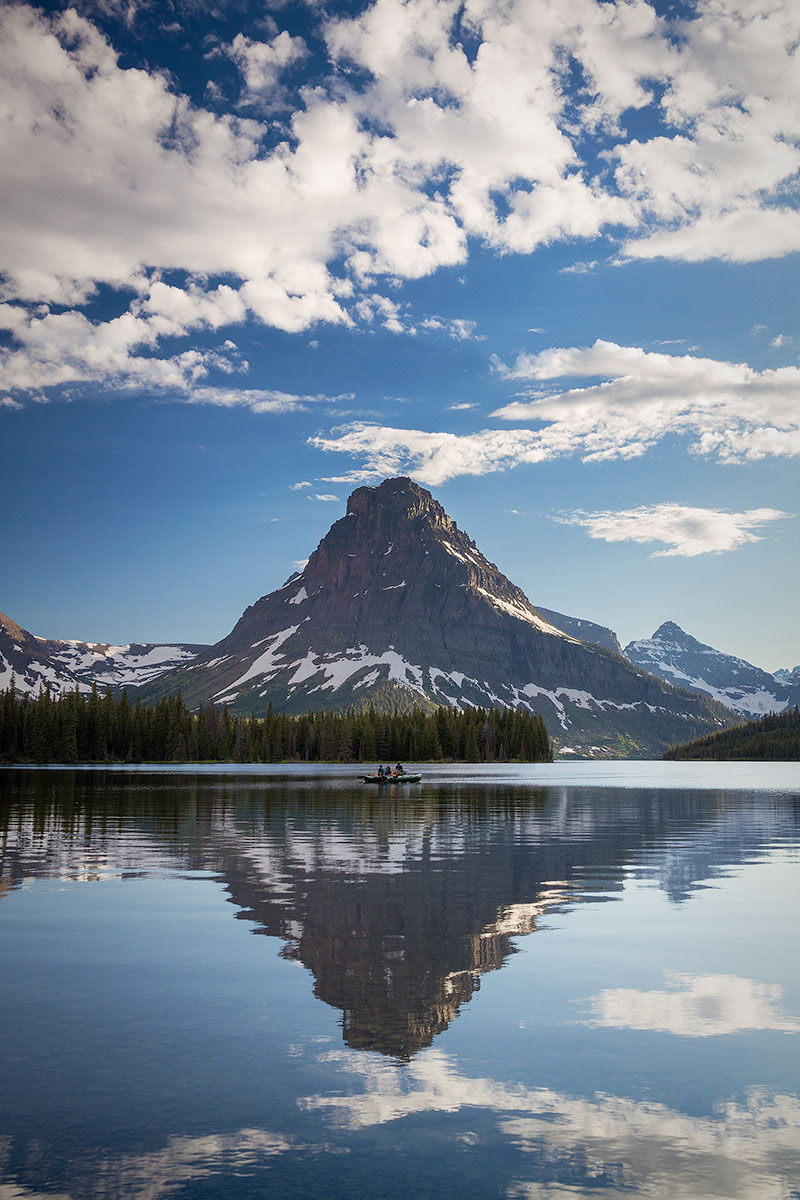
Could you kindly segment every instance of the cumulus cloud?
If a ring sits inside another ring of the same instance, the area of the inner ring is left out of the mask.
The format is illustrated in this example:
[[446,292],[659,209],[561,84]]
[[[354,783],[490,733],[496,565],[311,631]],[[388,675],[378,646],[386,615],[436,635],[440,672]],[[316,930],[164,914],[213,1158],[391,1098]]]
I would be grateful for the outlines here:
[[[149,359],[158,357],[157,332],[174,319],[182,332],[256,320],[288,332],[301,332],[321,322],[347,324],[357,315],[409,333],[416,325],[396,302],[376,300],[375,278],[414,279],[465,261],[472,240],[500,253],[531,253],[558,240],[622,236],[622,258],[755,259],[800,249],[800,219],[795,202],[800,159],[795,16],[791,0],[699,0],[692,14],[662,16],[644,0],[577,0],[567,7],[542,1],[375,0],[356,16],[335,19],[318,8],[316,30],[331,59],[303,89],[307,44],[276,26],[261,42],[241,32],[222,50],[238,65],[250,108],[225,113],[193,104],[162,71],[121,66],[115,50],[92,23],[73,9],[51,15],[21,3],[0,8],[0,102],[15,118],[2,124],[0,263],[3,299],[31,306],[46,302],[79,314],[100,284],[137,297],[126,315],[150,321]],[[38,384],[25,382],[30,347],[11,343],[21,357],[19,390],[57,384],[55,363]],[[628,111],[649,112],[656,135],[630,137],[624,122]],[[284,127],[260,111],[286,102],[289,79],[296,99]],[[192,365],[171,360],[161,368],[134,364],[132,372],[184,376]],[[443,329],[456,339],[475,336],[469,322],[450,321]],[[193,277],[184,285],[159,283],[165,271]],[[231,281],[224,289],[201,282],[218,277]]]
[[241,33],[237,34],[232,43],[224,48],[224,52],[232,59],[241,72],[245,86],[242,100],[244,104],[274,110],[288,105],[288,92],[280,81],[284,73],[308,56],[308,49],[302,37],[292,37],[285,29],[268,42],[255,41]]
[[788,513],[768,508],[735,512],[665,503],[649,507],[640,507],[628,510],[587,513],[577,512],[556,517],[561,523],[577,525],[588,529],[590,537],[610,542],[661,543],[668,547],[654,552],[649,557],[694,557],[708,553],[719,554],[729,552],[745,544],[764,540],[758,532],[769,522],[789,517]]

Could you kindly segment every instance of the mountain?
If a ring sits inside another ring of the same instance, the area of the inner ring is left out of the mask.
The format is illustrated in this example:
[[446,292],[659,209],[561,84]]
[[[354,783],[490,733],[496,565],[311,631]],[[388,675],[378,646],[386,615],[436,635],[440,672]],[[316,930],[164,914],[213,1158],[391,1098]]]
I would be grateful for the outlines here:
[[631,642],[624,650],[625,655],[637,666],[673,684],[708,695],[738,713],[748,716],[780,711],[800,701],[800,682],[789,684],[776,680],[775,676],[739,658],[725,654],[696,640],[673,622],[668,621],[661,625],[650,638]]
[[692,693],[676,690],[641,671],[612,650],[580,640],[544,619],[518,587],[489,562],[428,491],[404,477],[357,489],[348,499],[346,515],[335,523],[309,559],[305,569],[247,609],[230,634],[185,667],[161,676],[141,693],[145,700],[180,691],[189,706],[225,702],[237,712],[263,714],[271,703],[276,711],[292,713],[373,703],[378,708],[449,705],[524,707],[540,713],[565,750],[610,755],[649,754],[727,724],[726,710]]
[[800,684],[800,665],[793,668],[780,668],[773,673],[775,678],[781,682],[797,684]]
[[536,608],[537,613],[553,626],[577,639],[602,646],[620,655],[622,650],[616,634],[609,628],[589,621],[568,616],[541,606],[537,603]]
[[55,695],[70,692],[77,686],[80,692],[89,692],[94,682],[100,687],[137,688],[150,682],[160,674],[189,662],[208,647],[202,645],[139,643],[115,646],[109,644],[51,640],[37,637],[25,630],[10,618],[0,612],[0,689],[8,688],[13,674],[17,691],[37,694],[41,686],[48,684]]

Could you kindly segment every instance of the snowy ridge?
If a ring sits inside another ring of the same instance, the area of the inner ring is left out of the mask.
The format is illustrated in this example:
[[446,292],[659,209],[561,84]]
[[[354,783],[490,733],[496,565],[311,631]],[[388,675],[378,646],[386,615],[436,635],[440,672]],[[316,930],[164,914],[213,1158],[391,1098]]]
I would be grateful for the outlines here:
[[496,595],[481,586],[476,586],[475,590],[489,601],[496,608],[517,619],[525,621],[537,628],[542,632],[578,643],[577,639],[559,629],[542,618],[531,606],[527,606],[515,600],[510,600]]
[[131,643],[120,645],[86,642],[78,640],[57,640],[34,636],[8,617],[0,613],[0,688],[7,689],[13,676],[17,692],[36,695],[42,687],[49,687],[54,697],[77,690],[82,693],[88,693],[94,683],[99,687],[141,687],[165,672],[192,662],[206,646],[183,644]]
[[65,668],[90,687],[92,682],[115,687],[140,687],[167,671],[187,664],[197,657],[200,647],[177,644],[140,644],[134,643],[116,646],[100,643],[89,643],[72,640],[57,643],[38,638],[49,651],[51,659],[58,666]]

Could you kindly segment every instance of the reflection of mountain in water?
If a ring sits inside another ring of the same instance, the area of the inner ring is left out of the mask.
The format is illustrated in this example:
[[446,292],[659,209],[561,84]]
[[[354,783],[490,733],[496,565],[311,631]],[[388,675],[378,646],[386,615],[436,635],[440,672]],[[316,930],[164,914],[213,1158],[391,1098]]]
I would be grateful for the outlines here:
[[542,913],[581,899],[612,899],[632,871],[654,875],[674,899],[682,900],[725,867],[759,853],[791,820],[791,801],[718,792],[632,792],[455,784],[424,788],[420,799],[379,802],[308,782],[290,783],[285,779],[12,772],[4,781],[16,783],[15,807],[0,806],[0,878],[7,887],[31,875],[89,878],[163,869],[209,869],[223,881],[241,917],[286,943],[281,953],[312,970],[318,997],[343,1012],[343,1036],[348,1045],[406,1059],[432,1042],[479,987],[482,973],[499,968],[514,950],[513,938],[534,931]]

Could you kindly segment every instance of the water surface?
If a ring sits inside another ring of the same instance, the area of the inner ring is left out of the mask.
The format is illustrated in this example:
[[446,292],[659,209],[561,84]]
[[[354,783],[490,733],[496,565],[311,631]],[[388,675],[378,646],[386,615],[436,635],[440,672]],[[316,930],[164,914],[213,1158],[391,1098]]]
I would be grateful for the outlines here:
[[157,1197],[524,1197],[790,1198],[800,1196],[800,969],[797,951],[800,768],[793,764],[635,763],[426,768],[422,785],[380,794],[355,780],[357,768],[0,769],[0,1199]]

